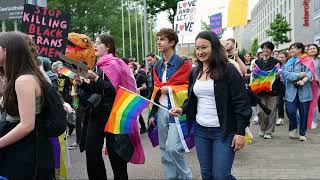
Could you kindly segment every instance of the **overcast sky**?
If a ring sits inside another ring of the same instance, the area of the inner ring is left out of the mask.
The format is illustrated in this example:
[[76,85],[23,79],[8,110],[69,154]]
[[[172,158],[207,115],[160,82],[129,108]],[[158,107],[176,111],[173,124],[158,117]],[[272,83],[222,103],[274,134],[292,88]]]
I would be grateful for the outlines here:
[[[198,0],[197,5],[197,13],[196,20],[194,28],[194,33],[188,37],[184,37],[184,43],[187,42],[193,42],[196,36],[201,30],[201,23],[200,25],[201,20],[206,22],[209,23],[209,19],[208,17],[214,14],[219,13],[221,12],[223,17],[223,27],[226,27],[227,21],[228,8],[229,0]],[[157,16],[156,26],[155,29],[157,31],[162,28],[165,27],[172,27],[171,23],[167,20],[167,13],[163,12]],[[227,30],[223,35],[222,39],[226,39],[232,37],[233,37],[233,32],[231,28],[227,28]],[[249,0],[249,12],[248,17],[250,20],[250,13],[254,6],[259,0]],[[178,38],[181,39],[181,37]]]

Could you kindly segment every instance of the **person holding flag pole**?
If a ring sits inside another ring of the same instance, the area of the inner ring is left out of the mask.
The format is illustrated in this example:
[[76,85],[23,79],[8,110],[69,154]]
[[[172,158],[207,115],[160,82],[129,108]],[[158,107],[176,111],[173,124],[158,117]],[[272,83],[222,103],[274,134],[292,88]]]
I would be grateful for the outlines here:
[[[154,79],[154,88],[151,100],[168,109],[178,106],[181,106],[183,102],[187,97],[188,79],[189,72],[191,71],[191,66],[188,60],[181,58],[175,54],[175,47],[178,41],[178,35],[173,29],[163,28],[157,34],[157,45],[158,49],[162,54],[162,58],[155,64],[153,69]],[[148,132],[150,138],[150,133],[157,130],[158,142],[160,147],[161,157],[161,163],[163,168],[165,179],[192,179],[192,174],[191,170],[188,166],[184,154],[186,152],[190,152],[189,148],[193,147],[192,141],[188,135],[183,133],[183,128],[186,128],[186,116],[179,117],[181,118],[171,116],[168,111],[165,110],[156,106],[152,106],[149,121],[150,126]],[[150,139],[154,146],[157,145],[152,137]]]

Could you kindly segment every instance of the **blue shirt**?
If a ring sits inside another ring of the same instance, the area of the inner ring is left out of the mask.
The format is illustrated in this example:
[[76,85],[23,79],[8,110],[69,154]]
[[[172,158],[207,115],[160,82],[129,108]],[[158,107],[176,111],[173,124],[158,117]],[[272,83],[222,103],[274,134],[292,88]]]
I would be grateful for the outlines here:
[[[169,80],[172,75],[177,71],[181,64],[180,61],[180,57],[174,53],[170,59],[167,64],[167,68],[166,79]],[[161,82],[162,82],[162,77],[164,73],[165,69],[165,66],[163,57],[154,65],[154,69],[157,74],[158,77]],[[172,107],[170,100],[169,95],[167,95],[168,97],[168,109],[171,109]],[[170,123],[174,123],[174,117],[170,115],[169,116],[169,120],[168,120]]]

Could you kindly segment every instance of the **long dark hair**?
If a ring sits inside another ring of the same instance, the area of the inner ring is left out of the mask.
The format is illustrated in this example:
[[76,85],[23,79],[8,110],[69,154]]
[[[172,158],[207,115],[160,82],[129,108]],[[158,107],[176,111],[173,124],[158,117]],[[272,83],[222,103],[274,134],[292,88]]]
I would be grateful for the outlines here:
[[298,42],[296,43],[291,44],[289,48],[292,49],[290,48],[294,47],[298,49],[301,49],[301,54],[304,54],[305,52],[305,46],[301,43]]
[[[219,38],[218,37],[214,32],[208,31],[203,31],[198,34],[195,40],[199,39],[197,38],[205,39],[211,42],[212,49],[212,53],[210,58],[209,60],[209,64],[207,72],[207,76],[209,75],[211,79],[218,80],[216,79],[221,79],[224,71],[225,64],[228,62],[227,55],[226,51],[220,42]],[[199,77],[201,77],[204,72],[203,71],[203,62],[202,62],[198,60],[199,72]]]
[[16,79],[20,76],[24,74],[31,74],[37,77],[39,81],[42,91],[44,87],[45,80],[39,68],[36,63],[35,57],[32,55],[31,50],[28,43],[26,38],[26,34],[21,33],[17,32],[6,32],[4,33],[0,33],[0,47],[5,48],[6,54],[6,58],[4,64],[4,75],[5,79],[4,96],[4,108],[7,114],[12,115],[10,116],[15,116],[19,115],[18,106],[17,96],[15,90],[15,85]]
[[113,54],[113,56],[116,56],[115,46],[115,42],[113,37],[110,35],[100,34],[95,37],[98,38],[99,38],[101,43],[102,43],[107,47],[109,48],[108,54],[109,53]]

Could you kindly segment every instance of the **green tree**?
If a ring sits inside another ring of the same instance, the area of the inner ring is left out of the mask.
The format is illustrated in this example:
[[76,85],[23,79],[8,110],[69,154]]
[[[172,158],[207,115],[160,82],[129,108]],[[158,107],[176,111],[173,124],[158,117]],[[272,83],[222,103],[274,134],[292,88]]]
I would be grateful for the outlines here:
[[239,51],[239,57],[244,57],[247,52],[247,50],[243,48]]
[[256,55],[257,51],[259,48],[258,40],[256,37],[251,45],[251,53],[252,55]]
[[[155,16],[156,15],[160,12],[162,12],[164,11],[169,13],[168,19],[172,24],[172,28],[174,25],[174,20],[176,13],[177,7],[177,3],[181,0],[147,0],[147,4],[148,6],[147,11],[151,16]],[[141,0],[137,0],[139,1]]]
[[[103,33],[112,35],[114,37],[116,45],[117,55],[121,57],[123,56],[122,39],[122,34],[121,1],[117,0],[88,0],[84,1],[82,0],[49,0],[48,3],[48,7],[54,9],[60,9],[71,13],[71,23],[69,32],[74,32],[88,34],[92,39],[97,34]],[[137,55],[136,39],[135,22],[135,10],[134,3],[131,3],[130,16],[132,49],[133,51],[132,55],[135,59]],[[130,54],[129,32],[128,21],[127,1],[125,0],[124,3],[124,20],[125,28],[124,26],[125,48],[125,56],[128,58]],[[138,61],[144,58],[142,53],[141,42],[141,32],[141,13],[139,13],[138,18],[138,42],[139,56]],[[138,11],[142,11],[138,7]],[[150,42],[149,45],[150,48]]]
[[280,14],[277,14],[275,19],[274,20],[270,25],[270,28],[266,30],[267,37],[268,36],[270,36],[277,47],[278,47],[278,45],[285,43],[290,42],[290,40],[287,36],[287,32],[291,31],[290,24],[286,21],[285,17]]

